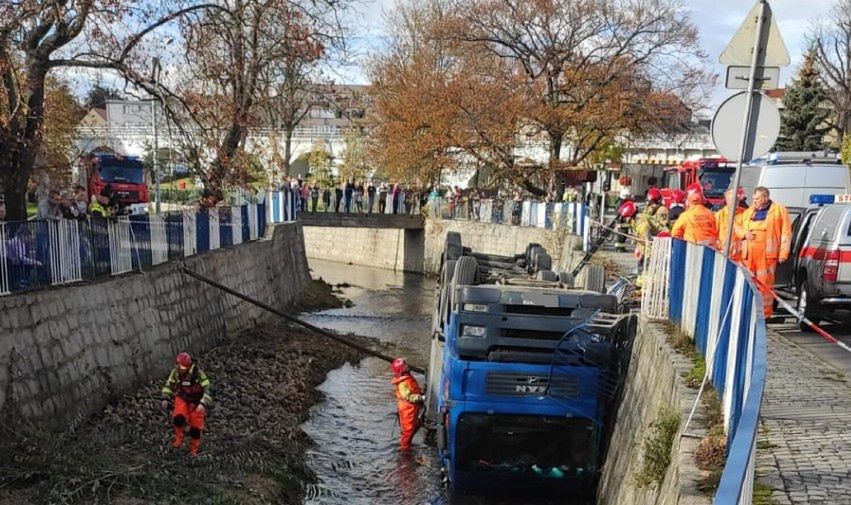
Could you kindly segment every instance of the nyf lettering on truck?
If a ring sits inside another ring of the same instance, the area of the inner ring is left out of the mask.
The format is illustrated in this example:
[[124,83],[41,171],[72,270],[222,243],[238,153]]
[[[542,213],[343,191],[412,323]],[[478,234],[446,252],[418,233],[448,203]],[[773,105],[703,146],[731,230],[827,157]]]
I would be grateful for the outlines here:
[[[460,235],[450,233],[443,256],[441,281],[437,289],[426,394],[426,427],[435,435],[441,462],[453,491],[480,493],[516,493],[589,499],[593,497],[608,442],[636,328],[635,316],[621,313],[623,305],[616,296],[583,289],[570,289],[572,275],[550,271],[552,260],[542,247],[531,243],[524,255],[502,256],[475,253],[461,246]],[[595,285],[600,276],[587,276]]]
[[143,163],[137,156],[121,156],[116,154],[94,153],[83,159],[83,166],[89,198],[100,193],[103,188],[108,184],[112,187],[120,205],[125,206],[136,204],[146,204],[149,200],[148,188],[145,179],[145,173]]

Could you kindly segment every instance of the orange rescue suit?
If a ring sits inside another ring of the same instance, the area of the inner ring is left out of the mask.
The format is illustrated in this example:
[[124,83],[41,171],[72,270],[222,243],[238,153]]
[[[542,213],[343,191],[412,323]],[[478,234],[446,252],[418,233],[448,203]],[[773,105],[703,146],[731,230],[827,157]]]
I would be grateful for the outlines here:
[[692,206],[682,213],[674,224],[671,231],[671,235],[677,238],[681,238],[690,242],[715,248],[718,234],[714,214],[703,205],[698,204]]
[[410,448],[413,437],[419,427],[419,416],[421,401],[421,390],[419,385],[414,377],[407,372],[399,377],[392,379],[397,400],[397,407],[401,429],[400,447],[404,450]]
[[[718,231],[718,243],[721,251],[725,250],[727,235],[727,227],[729,220],[729,214],[728,207],[724,207],[715,214],[716,224]],[[729,253],[729,258],[734,261],[739,262],[741,259],[741,241],[737,236],[735,232],[732,236],[732,244]],[[737,205],[734,220],[734,230],[741,227],[743,215],[746,209]]]
[[[774,288],[776,266],[778,261],[782,262],[787,260],[790,253],[792,233],[789,214],[785,206],[769,200],[769,207],[761,213],[752,207],[747,209],[742,215],[741,224],[735,231],[737,236],[744,241],[742,247],[742,263],[765,287],[759,286],[763,299],[763,306],[765,318],[771,316],[773,309],[773,297],[770,290]],[[754,234],[753,239],[746,239],[749,232]]]

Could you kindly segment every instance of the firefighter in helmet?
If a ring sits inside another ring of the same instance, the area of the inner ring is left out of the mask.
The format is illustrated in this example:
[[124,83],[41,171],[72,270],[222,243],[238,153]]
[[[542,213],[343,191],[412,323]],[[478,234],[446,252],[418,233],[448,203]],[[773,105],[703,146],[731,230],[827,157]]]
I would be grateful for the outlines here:
[[649,253],[650,240],[660,232],[665,230],[665,226],[651,215],[645,212],[640,214],[634,201],[626,201],[619,207],[618,212],[624,222],[629,224],[631,233],[636,239],[636,246],[635,255],[638,262],[638,271],[641,272],[643,268],[643,260]]
[[413,437],[419,427],[419,413],[425,398],[421,393],[420,385],[411,374],[410,368],[404,358],[397,358],[392,362],[391,367],[394,377],[391,382],[394,386],[395,394],[397,401],[397,409],[401,428],[400,449],[405,450],[410,450]]
[[647,204],[643,212],[657,221],[655,222],[666,224],[668,221],[668,209],[663,202],[664,200],[662,191],[658,188],[654,187],[650,187],[647,192]]
[[190,436],[189,449],[191,456],[196,456],[200,446],[201,436],[205,428],[205,421],[207,410],[213,402],[209,392],[210,380],[188,353],[182,351],[176,357],[174,366],[162,390],[163,401],[162,406],[163,410],[168,410],[169,401],[173,399],[173,408],[171,414],[174,432],[173,448],[178,448],[182,445],[187,428]]

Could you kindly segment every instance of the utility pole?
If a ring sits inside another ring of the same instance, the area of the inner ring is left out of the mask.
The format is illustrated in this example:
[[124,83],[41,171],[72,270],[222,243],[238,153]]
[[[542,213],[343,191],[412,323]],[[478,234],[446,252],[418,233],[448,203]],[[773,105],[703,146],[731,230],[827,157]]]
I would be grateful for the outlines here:
[[[153,136],[153,171],[155,182],[155,211],[158,215],[161,211],[161,204],[160,181],[158,155],[158,131],[157,124],[156,105],[159,100],[158,95],[151,100]],[[152,76],[154,83],[158,83],[161,67],[159,58],[153,58]]]

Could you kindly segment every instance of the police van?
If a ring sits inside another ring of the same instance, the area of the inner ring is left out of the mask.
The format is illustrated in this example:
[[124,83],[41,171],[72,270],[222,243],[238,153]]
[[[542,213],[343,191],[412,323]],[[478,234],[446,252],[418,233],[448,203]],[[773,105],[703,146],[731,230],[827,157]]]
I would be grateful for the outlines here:
[[[828,316],[835,309],[851,309],[851,194],[835,195],[811,195],[809,203],[820,207],[797,209],[798,215],[795,219],[792,248],[789,261],[778,266],[776,283],[778,287],[795,292],[798,310],[815,323]],[[800,323],[801,330],[809,331],[809,327],[804,323]]]

